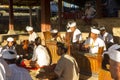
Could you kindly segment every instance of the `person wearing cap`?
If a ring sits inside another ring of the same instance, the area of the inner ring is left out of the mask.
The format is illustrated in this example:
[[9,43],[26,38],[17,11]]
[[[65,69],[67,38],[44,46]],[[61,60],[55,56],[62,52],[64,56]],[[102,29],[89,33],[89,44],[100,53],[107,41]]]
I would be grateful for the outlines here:
[[106,46],[112,43],[114,43],[114,40],[112,35],[106,31],[105,27],[103,26],[101,26],[100,29],[100,38],[103,39],[106,45]]
[[78,43],[82,41],[82,34],[80,30],[78,29],[76,25],[77,25],[75,21],[69,21],[67,25],[67,32],[72,32],[73,34],[71,42],[74,43]]
[[7,40],[7,44],[4,46],[3,47],[1,51],[1,52],[6,49],[8,50],[12,50],[16,51],[15,42],[13,37],[8,37]]
[[4,50],[2,53],[2,58],[7,62],[9,67],[11,71],[11,75],[8,80],[32,80],[32,79],[28,71],[25,69],[16,65],[16,63],[17,53],[13,50]]
[[34,39],[38,37],[38,35],[35,31],[34,33],[33,27],[29,26],[27,26],[26,29],[29,35],[29,39],[28,39],[30,44],[31,44],[36,40]]
[[51,29],[52,40],[51,38],[52,41],[63,42],[64,41],[58,32],[58,30],[57,29],[53,29],[52,31]]
[[0,80],[9,80],[9,78],[11,75],[11,71],[8,65],[4,59],[0,56]]
[[110,60],[109,61],[110,65],[110,69],[111,77],[115,80],[120,80],[120,45],[118,44],[113,44],[112,46],[107,49],[109,50],[103,53],[106,54],[109,56]]
[[[68,50],[66,46],[63,44],[65,43],[57,42],[57,53],[60,57],[61,56],[56,65],[54,69],[52,70],[54,71],[48,72],[50,73],[46,76],[48,77],[52,77],[53,79],[51,80],[79,80],[79,69],[78,65],[76,61],[73,57],[68,54],[67,55],[67,50]],[[39,77],[39,74],[36,76]]]
[[82,15],[82,19],[87,23],[85,24],[90,24],[91,23],[91,19],[93,19],[95,17],[96,11],[92,6],[91,3],[86,3],[85,6],[85,12],[83,17]]
[[104,47],[104,50],[106,50],[106,46],[103,40],[98,37],[98,36],[100,33],[100,31],[96,28],[91,28],[91,30],[90,37],[86,40],[84,44],[84,48],[89,49],[89,53],[96,54],[94,53],[98,53],[99,46],[100,47]]

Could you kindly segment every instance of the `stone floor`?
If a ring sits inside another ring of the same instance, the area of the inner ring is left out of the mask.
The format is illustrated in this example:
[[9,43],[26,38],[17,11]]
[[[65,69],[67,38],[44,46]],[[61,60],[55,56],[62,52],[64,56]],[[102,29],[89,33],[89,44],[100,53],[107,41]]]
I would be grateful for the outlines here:
[[[110,72],[103,69],[102,70],[101,68],[100,73],[101,74],[97,75],[88,76],[80,74],[80,79],[78,80],[112,80],[110,73]],[[31,70],[30,72],[30,76],[31,75],[33,80],[39,80],[39,79],[35,77],[38,72],[37,70]]]

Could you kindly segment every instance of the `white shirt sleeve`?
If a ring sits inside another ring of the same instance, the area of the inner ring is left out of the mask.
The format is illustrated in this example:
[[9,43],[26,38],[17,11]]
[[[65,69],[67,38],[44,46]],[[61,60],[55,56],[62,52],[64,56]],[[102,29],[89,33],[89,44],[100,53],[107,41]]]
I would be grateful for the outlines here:
[[73,34],[73,38],[72,42],[75,43],[73,42],[81,41],[82,40],[82,36],[80,30],[76,29]]
[[36,48],[36,49],[33,56],[32,60],[35,60],[33,61],[37,60],[37,65],[38,63],[40,67],[47,65],[51,64],[50,63],[50,57],[46,48],[40,45]]
[[36,49],[34,49],[33,55],[31,60],[34,61],[38,60],[37,59],[37,56]]
[[0,80],[6,80],[6,74],[4,66],[0,63]]
[[34,32],[33,33],[29,35],[29,39],[30,43],[31,41],[35,41],[35,40],[38,36],[38,34]]

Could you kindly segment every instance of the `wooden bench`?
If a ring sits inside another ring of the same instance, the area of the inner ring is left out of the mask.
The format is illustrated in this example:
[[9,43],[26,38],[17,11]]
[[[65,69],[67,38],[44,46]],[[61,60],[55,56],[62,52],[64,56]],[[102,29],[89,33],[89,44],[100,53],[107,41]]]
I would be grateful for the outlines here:
[[59,61],[60,56],[57,55],[57,49],[56,42],[54,41],[46,41],[46,46],[48,49],[49,50],[52,62],[52,64],[57,63],[58,59]]

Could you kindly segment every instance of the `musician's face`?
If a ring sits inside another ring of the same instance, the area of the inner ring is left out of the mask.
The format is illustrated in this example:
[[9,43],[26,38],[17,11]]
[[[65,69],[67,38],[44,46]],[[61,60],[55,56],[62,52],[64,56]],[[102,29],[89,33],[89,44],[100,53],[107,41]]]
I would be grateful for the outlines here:
[[13,41],[9,42],[8,41],[8,46],[13,46]]
[[96,39],[98,36],[98,34],[95,34],[91,32],[90,37],[94,39]]
[[73,33],[74,32],[76,28],[75,27],[71,27],[70,29]]
[[104,30],[103,30],[99,32],[101,33],[99,34],[104,35],[106,31]]
[[32,34],[34,32],[32,31],[28,31],[28,34]]

